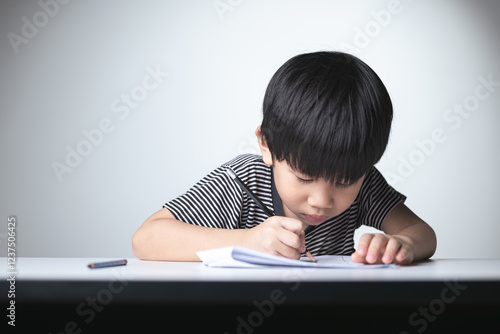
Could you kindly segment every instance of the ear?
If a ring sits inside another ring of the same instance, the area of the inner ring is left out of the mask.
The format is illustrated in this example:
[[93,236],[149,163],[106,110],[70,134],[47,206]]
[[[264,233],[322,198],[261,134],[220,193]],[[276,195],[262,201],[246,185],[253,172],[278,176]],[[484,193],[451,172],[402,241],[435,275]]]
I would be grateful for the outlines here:
[[273,162],[272,155],[267,144],[266,140],[262,134],[261,130],[261,126],[258,126],[258,127],[255,132],[255,133],[257,137],[260,149],[262,154],[263,160],[267,165],[272,166]]

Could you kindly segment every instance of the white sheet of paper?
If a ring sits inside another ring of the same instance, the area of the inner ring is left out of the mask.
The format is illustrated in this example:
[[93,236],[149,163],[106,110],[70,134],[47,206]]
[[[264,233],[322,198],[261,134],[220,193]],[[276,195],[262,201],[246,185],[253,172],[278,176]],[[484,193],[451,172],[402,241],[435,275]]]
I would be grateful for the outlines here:
[[333,255],[314,256],[317,262],[316,264],[306,257],[296,260],[273,255],[242,247],[232,246],[196,252],[205,266],[212,267],[235,268],[252,268],[274,266],[299,267],[328,268],[336,268],[353,269],[357,268],[370,269],[398,267],[394,264],[367,265],[353,262],[349,256]]

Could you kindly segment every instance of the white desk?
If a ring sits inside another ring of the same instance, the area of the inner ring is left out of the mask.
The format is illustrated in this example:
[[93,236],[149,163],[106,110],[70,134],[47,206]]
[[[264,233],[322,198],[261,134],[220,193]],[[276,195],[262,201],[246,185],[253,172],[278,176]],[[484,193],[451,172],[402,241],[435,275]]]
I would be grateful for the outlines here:
[[[138,259],[128,259],[128,264],[124,266],[96,269],[90,269],[86,266],[92,262],[99,262],[117,259],[99,258],[17,258],[18,280],[89,281],[115,280],[119,277],[131,281],[224,281],[288,282],[295,281],[298,275],[303,281],[326,281],[330,282],[347,281],[367,282],[402,281],[438,281],[451,280],[500,281],[500,259],[441,259],[422,262],[409,266],[402,266],[392,269],[327,269],[305,268],[265,268],[253,269],[237,268],[233,269],[223,268],[208,268],[197,262],[176,262],[142,261]],[[6,257],[0,259],[6,264]],[[2,273],[1,279],[5,278],[6,274]]]
[[[301,268],[232,269],[208,268],[199,263],[169,262],[154,262],[129,259],[126,266],[90,270],[86,264],[114,259],[80,258],[17,258],[16,299],[19,324],[24,314],[31,319],[37,316],[43,317],[44,330],[54,333],[67,332],[95,332],[109,325],[123,324],[123,319],[136,320],[125,326],[139,330],[149,324],[154,328],[165,323],[182,325],[184,329],[199,326],[203,332],[232,333],[256,333],[289,330],[307,331],[315,324],[319,330],[340,319],[345,328],[355,332],[375,329],[399,332],[417,333],[425,328],[425,334],[445,328],[465,329],[469,326],[476,330],[483,326],[500,326],[500,259],[467,260],[447,259],[432,260],[394,269],[331,269]],[[2,301],[6,296],[8,274],[1,272]],[[313,317],[315,323],[299,320]],[[64,329],[69,322],[69,330]]]

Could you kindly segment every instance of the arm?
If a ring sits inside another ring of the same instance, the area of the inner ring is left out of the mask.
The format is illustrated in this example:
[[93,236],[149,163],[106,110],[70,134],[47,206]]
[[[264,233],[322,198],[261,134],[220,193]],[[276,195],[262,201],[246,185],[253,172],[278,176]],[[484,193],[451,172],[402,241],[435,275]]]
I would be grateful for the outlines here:
[[354,262],[381,263],[391,263],[406,264],[431,257],[435,252],[437,243],[435,233],[431,227],[417,216],[403,203],[400,203],[392,209],[384,220],[381,227],[386,234],[364,234],[360,239],[358,246],[358,250],[351,255]]
[[273,254],[294,258],[299,258],[305,247],[304,235],[300,221],[294,219],[282,217],[271,217],[261,224],[251,229],[224,229],[212,228],[188,224],[177,220],[168,209],[163,208],[148,218],[134,234],[132,240],[133,253],[139,258],[145,260],[192,261],[199,261],[196,251],[227,246],[242,246],[264,251]]
[[188,261],[200,261],[195,252],[200,250],[240,244],[243,230],[234,230],[216,229],[188,224],[177,220],[168,209],[163,208],[148,218],[134,234],[132,240],[132,246],[134,254],[139,258],[145,260],[165,260]]

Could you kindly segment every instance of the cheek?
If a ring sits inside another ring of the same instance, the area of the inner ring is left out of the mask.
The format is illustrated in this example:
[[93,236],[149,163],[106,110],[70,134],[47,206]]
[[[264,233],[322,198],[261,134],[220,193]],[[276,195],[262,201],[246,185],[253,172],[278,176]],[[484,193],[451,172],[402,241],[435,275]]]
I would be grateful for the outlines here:
[[353,191],[348,191],[343,194],[339,197],[338,202],[340,206],[342,206],[343,211],[344,210],[348,208],[355,200],[358,194],[359,190],[358,188],[357,190]]
[[300,192],[289,192],[283,199],[289,209],[293,210],[294,209],[298,209],[303,202],[306,201],[307,198],[303,196]]
[[285,202],[290,209],[291,206],[295,206],[297,205],[302,201],[304,200],[304,192],[301,191],[295,187],[289,185],[286,187],[282,188],[282,192],[280,192],[280,196],[283,202]]
[[276,179],[276,186],[279,194],[282,201],[289,209],[293,210],[293,208],[297,208],[300,204],[302,202],[306,200],[305,192],[299,187],[295,185],[292,179],[283,178],[281,179]]
[[337,201],[338,211],[341,212],[345,211],[354,201],[355,199],[356,198],[349,195],[350,196],[341,196]]

